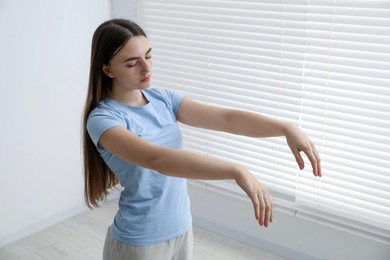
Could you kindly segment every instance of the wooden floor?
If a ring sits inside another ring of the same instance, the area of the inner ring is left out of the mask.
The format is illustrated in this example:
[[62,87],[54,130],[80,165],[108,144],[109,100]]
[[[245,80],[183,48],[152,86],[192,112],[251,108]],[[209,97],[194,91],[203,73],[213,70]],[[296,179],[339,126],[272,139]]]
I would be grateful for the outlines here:
[[[105,236],[108,227],[111,223],[117,208],[117,201],[114,200],[101,207],[92,211],[87,211],[69,219],[36,233],[0,248],[0,259],[3,260],[62,260],[66,259],[77,260],[100,260]],[[275,255],[258,249],[198,227],[194,225],[194,255],[193,260],[229,260],[270,259],[275,260],[284,258]]]

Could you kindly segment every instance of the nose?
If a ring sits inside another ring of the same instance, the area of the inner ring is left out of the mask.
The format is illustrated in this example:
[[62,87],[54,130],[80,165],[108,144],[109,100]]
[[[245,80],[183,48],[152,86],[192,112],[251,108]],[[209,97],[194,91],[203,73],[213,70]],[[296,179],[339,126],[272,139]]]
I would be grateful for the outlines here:
[[152,69],[151,60],[149,59],[143,59],[139,60],[141,61],[141,72],[145,74],[150,73],[151,73],[151,67]]

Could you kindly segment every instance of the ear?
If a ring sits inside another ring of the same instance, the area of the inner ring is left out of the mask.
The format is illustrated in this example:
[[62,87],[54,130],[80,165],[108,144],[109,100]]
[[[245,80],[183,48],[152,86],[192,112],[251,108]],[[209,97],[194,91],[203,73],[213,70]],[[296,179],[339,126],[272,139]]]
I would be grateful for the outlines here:
[[103,71],[108,77],[113,78],[114,78],[114,76],[110,69],[111,68],[107,65],[103,65]]

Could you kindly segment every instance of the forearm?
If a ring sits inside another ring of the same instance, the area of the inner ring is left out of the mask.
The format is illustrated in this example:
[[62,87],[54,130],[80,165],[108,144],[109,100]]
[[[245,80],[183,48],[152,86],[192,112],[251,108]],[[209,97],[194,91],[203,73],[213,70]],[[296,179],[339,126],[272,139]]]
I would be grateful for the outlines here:
[[242,166],[225,161],[223,161],[187,151],[171,149],[160,148],[158,152],[154,163],[153,168],[163,174],[170,176],[192,179],[214,180],[231,179],[237,180],[245,171]]
[[224,131],[234,134],[242,135],[259,138],[266,137],[285,136],[289,128],[295,127],[292,124],[279,120],[274,119],[266,116],[254,113],[236,110],[230,110],[226,112],[226,123]]
[[221,179],[234,179],[238,185],[242,188],[251,200],[254,208],[255,217],[259,224],[266,227],[268,226],[269,222],[272,222],[272,203],[267,190],[245,167],[227,162],[222,161],[204,156],[185,151],[161,148],[157,162],[158,167],[159,165],[158,171],[166,175],[187,178],[212,180]]
[[154,145],[146,141],[132,133],[122,126],[118,126],[110,129],[103,133],[99,140],[99,144],[109,151],[123,160],[136,165],[158,171],[166,175],[185,178],[200,179],[236,179],[241,176],[246,172],[244,167],[225,161],[223,161],[198,154],[187,151],[160,147]]

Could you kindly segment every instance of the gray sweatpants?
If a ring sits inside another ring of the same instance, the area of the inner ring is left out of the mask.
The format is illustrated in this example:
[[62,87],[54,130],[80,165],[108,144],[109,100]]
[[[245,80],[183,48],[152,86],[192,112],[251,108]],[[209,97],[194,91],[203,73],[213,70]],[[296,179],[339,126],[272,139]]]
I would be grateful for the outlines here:
[[143,246],[138,246],[128,245],[120,242],[115,239],[112,235],[110,230],[108,230],[105,241],[103,252],[103,260],[191,260],[193,251],[193,232],[191,228],[188,232],[183,235],[163,242],[159,244]]

